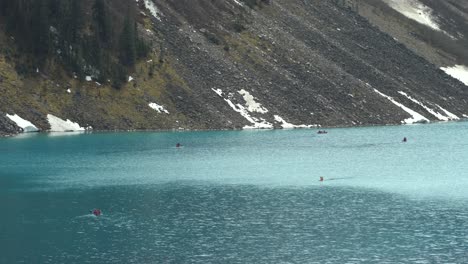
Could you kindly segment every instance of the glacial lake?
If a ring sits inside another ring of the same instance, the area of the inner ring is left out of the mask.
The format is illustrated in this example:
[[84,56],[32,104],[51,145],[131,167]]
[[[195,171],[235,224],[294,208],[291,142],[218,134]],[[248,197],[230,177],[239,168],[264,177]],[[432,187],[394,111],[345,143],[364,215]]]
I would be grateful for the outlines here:
[[[32,134],[0,139],[0,263],[468,263],[468,121],[422,125],[327,129],[328,134],[318,135],[316,130],[294,130],[118,133],[65,134]],[[89,213],[94,208],[101,208],[103,215],[96,217]]]

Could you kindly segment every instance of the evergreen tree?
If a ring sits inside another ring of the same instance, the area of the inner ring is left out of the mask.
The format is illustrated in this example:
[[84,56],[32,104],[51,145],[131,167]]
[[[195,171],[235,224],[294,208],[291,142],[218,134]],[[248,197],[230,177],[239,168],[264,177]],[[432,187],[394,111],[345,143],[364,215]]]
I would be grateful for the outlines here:
[[109,13],[105,0],[95,0],[93,7],[93,16],[95,28],[95,34],[97,34],[99,41],[109,47],[112,41],[111,30],[111,25]]
[[56,24],[61,37],[64,41],[69,41],[71,38],[71,28],[72,24],[71,17],[72,12],[69,0],[63,0],[55,4],[59,5],[58,6],[54,8],[57,8],[57,14],[54,16],[56,20]]
[[138,29],[137,24],[138,23],[134,22],[134,34],[136,49],[136,55],[137,59],[143,58],[147,57],[150,50],[149,46],[148,46],[144,40],[140,38],[138,34]]
[[82,0],[71,0],[71,15],[70,19],[71,27],[71,36],[72,36],[71,40],[74,44],[79,38],[80,32],[82,31],[84,24],[84,18],[83,20],[84,14],[83,9]]
[[36,55],[41,57],[47,55],[49,50],[50,38],[49,30],[50,26],[49,21],[49,15],[50,11],[49,6],[49,2],[46,0],[41,1],[35,1],[35,6],[33,16],[31,22],[32,33],[33,41],[32,46],[33,44],[33,51]]
[[120,39],[120,61],[123,65],[133,67],[136,61],[136,38],[135,36],[136,32],[131,19],[128,15],[125,20],[123,28]]
[[[107,79],[111,79],[114,87],[119,87],[126,82],[129,68],[133,68],[137,60],[148,55],[149,47],[138,35],[137,24],[134,17],[136,11],[134,1],[128,2],[128,12],[123,23],[118,22],[112,23],[110,6],[118,1],[103,0],[0,0],[0,21],[4,22],[8,35],[13,37],[19,52],[25,56],[22,64],[16,66],[21,73],[32,73],[42,63],[52,60],[58,60],[67,72],[77,74],[79,78],[85,75],[95,75],[100,82],[107,83]],[[87,2],[92,3],[91,16],[86,16]],[[113,26],[121,26],[121,30],[115,30]],[[119,8],[111,10],[118,15]],[[115,40],[119,40],[118,45],[114,45]],[[91,26],[85,30],[85,24]]]

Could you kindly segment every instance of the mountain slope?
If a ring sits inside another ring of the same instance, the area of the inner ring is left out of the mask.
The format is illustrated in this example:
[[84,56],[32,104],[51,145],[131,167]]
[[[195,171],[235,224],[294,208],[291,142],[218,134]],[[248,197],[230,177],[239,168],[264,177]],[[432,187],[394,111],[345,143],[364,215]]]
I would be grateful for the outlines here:
[[417,54],[423,57],[438,67],[444,68],[449,68],[458,65],[464,65],[466,69],[464,73],[465,77],[465,84],[468,84],[468,49],[465,48],[468,46],[468,2],[461,0],[450,0],[446,1],[426,0],[410,0],[406,1],[392,0],[356,0],[354,6],[355,10],[368,19],[373,24],[379,27],[382,31],[386,32]]
[[[340,1],[310,1],[288,0],[283,1],[197,0],[141,0],[135,3],[140,9],[139,30],[152,49],[147,58],[138,62],[131,74],[131,80],[118,90],[106,85],[69,78],[56,69],[46,73],[41,72],[28,76],[18,75],[14,68],[15,61],[0,54],[1,93],[0,111],[21,116],[43,130],[48,130],[47,113],[77,122],[82,126],[91,126],[96,129],[227,129],[248,127],[341,126],[409,123],[463,118],[467,113],[468,87],[445,74],[435,62],[416,54],[379,29]],[[7,35],[0,38],[12,48]],[[166,111],[162,111],[154,106],[162,106]]]

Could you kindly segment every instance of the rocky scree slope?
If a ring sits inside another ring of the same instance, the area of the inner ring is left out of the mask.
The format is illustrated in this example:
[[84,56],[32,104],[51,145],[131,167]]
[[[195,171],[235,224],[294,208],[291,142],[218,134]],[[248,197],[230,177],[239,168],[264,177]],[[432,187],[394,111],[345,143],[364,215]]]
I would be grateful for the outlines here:
[[468,16],[468,2],[461,0],[449,0],[445,1],[429,0],[409,0],[405,1],[395,0],[355,0],[350,7],[360,14],[365,17],[373,24],[377,26],[383,31],[389,34],[409,48],[414,52],[439,67],[445,67],[457,64],[461,64],[468,65]]
[[[124,88],[116,90],[107,85],[77,80],[55,72],[41,73],[32,77],[19,76],[14,69],[14,61],[5,59],[0,53],[0,111],[21,116],[43,130],[51,129],[46,117],[50,114],[98,129],[223,129],[374,125],[454,120],[466,117],[468,113],[468,86],[442,72],[437,65],[412,51],[388,34],[383,32],[341,1],[297,0],[269,1],[213,0],[140,0],[135,3],[141,8],[139,28],[153,47],[148,61],[139,62]],[[1,129],[6,131],[6,126],[0,125]]]

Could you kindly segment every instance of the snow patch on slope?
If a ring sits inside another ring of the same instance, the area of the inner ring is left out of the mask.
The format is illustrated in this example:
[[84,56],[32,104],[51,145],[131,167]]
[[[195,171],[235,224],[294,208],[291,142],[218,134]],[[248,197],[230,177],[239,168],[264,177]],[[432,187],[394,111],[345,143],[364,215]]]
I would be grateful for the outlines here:
[[[250,115],[251,110],[250,112],[247,108],[240,104],[235,104],[228,98],[224,98],[222,89],[216,89],[212,88],[213,91],[226,101],[231,108],[242,116],[248,121],[253,124],[250,126],[245,126],[244,129],[272,129],[273,125],[265,120],[266,119],[258,118],[254,117]],[[263,109],[267,111],[269,110]]]
[[430,122],[429,120],[420,114],[413,110],[407,107],[402,104],[397,102],[391,97],[382,93],[376,89],[374,88],[373,88],[375,92],[384,97],[403,110],[412,116],[411,118],[408,118],[402,121],[402,123],[407,124],[411,124],[425,122]]
[[440,69],[447,73],[449,75],[459,80],[465,84],[467,87],[468,85],[468,66],[460,65],[454,65],[456,66],[448,67],[441,67]]
[[437,31],[441,31],[440,27],[435,18],[433,14],[434,13],[432,9],[416,0],[385,0],[389,6],[405,16],[419,23],[427,26]]
[[149,103],[149,107],[155,110],[159,113],[163,113],[163,112],[167,114],[169,114],[168,110],[167,110],[163,107],[165,106],[159,105],[156,103]]
[[253,117],[254,122],[252,126],[244,126],[243,129],[273,129],[273,125],[265,120],[266,119],[258,119]]
[[282,123],[282,128],[287,129],[304,128],[319,127],[319,125],[296,125],[289,123],[283,119],[283,118],[278,115],[274,115],[275,120],[280,123]]
[[448,119],[455,120],[459,120],[460,118],[454,114],[441,107],[440,105],[436,105],[450,118]]
[[157,19],[157,20],[161,21],[161,17],[160,15],[161,13],[152,0],[144,0],[145,7],[150,11],[151,15]]
[[413,98],[404,92],[402,91],[397,92],[401,94],[402,94],[410,100],[424,108],[425,110],[434,116],[438,119],[442,121],[446,121],[454,119],[452,118],[451,118],[447,115],[440,114],[440,113],[428,107],[422,103]]
[[221,97],[222,97],[223,93],[224,92],[220,89],[216,89],[212,88],[213,91]]
[[23,129],[23,132],[27,133],[28,132],[38,132],[39,130],[36,126],[29,121],[26,120],[17,115],[18,114],[12,115],[6,114],[6,118],[7,116],[11,121],[15,122],[17,126]]
[[234,2],[235,3],[240,6],[245,6],[238,0],[233,0]]
[[262,104],[256,102],[254,97],[247,91],[243,89],[238,92],[240,94],[241,94],[246,102],[246,106],[249,112],[256,112],[261,113],[263,114],[268,112],[268,110],[260,105]]
[[77,123],[70,120],[64,120],[48,113],[47,118],[49,123],[51,127],[50,132],[60,132],[81,131],[85,131],[86,129],[82,127]]

